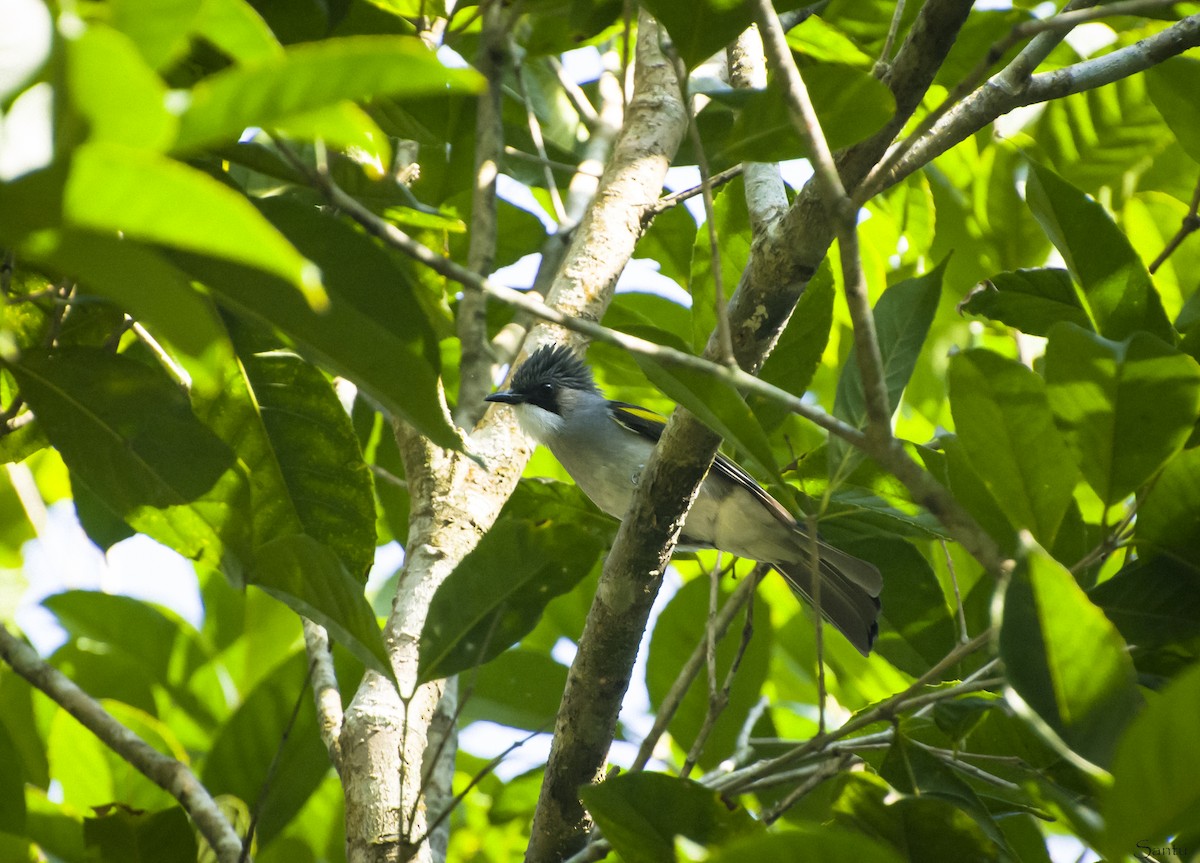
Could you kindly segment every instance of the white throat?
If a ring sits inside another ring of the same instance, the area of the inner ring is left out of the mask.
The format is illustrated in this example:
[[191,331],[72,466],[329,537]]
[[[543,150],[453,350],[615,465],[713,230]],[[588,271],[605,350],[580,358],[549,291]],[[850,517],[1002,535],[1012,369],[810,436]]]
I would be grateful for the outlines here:
[[512,405],[522,430],[540,444],[547,445],[561,432],[565,421],[561,416],[538,406],[526,403]]

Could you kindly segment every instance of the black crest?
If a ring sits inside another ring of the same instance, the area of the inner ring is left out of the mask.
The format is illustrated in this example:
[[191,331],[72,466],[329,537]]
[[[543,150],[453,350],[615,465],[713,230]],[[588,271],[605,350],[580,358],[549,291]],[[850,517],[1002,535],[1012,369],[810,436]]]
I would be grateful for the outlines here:
[[550,384],[556,389],[573,389],[597,392],[590,369],[566,345],[548,345],[538,349],[516,370],[511,382],[511,390],[521,393],[530,393],[541,385]]

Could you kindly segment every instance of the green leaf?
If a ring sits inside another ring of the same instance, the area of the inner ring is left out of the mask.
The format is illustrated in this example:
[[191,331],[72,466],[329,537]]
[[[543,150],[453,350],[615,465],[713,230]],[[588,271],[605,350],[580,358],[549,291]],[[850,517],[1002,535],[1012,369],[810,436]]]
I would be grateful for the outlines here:
[[333,372],[349,378],[387,410],[407,420],[441,447],[461,448],[460,439],[447,418],[438,386],[439,357],[437,338],[415,297],[411,276],[369,238],[342,221],[309,207],[278,199],[258,202],[259,209],[299,248],[322,267],[329,300],[328,307],[317,313],[282,281],[211,258],[178,255],[181,265],[212,290],[221,304],[238,313],[250,315],[288,335],[301,353]]
[[703,423],[751,458],[757,466],[780,486],[783,482],[767,436],[745,399],[729,382],[683,366],[670,365],[648,355],[638,354],[634,358],[649,380],[664,393],[690,411]]
[[1159,556],[1148,559],[1138,559],[1124,567],[1114,576],[1091,589],[1089,597],[1119,629],[1125,640],[1140,647],[1149,649],[1177,644],[1185,644],[1200,636],[1200,573],[1194,557],[1180,562],[1168,557]]
[[192,287],[188,276],[155,249],[120,237],[80,231],[63,230],[42,232],[34,244],[27,244],[26,257],[49,268],[57,274],[79,280],[82,293],[93,293],[111,300],[173,347],[193,357],[202,357],[208,350],[220,351],[220,342],[225,341],[224,332],[210,302]]
[[240,0],[204,0],[193,25],[195,34],[204,38],[235,61],[244,62],[277,58],[283,56],[283,48],[268,25],[250,3]]
[[1051,330],[1045,358],[1047,393],[1054,416],[1088,483],[1106,504],[1113,504],[1136,490],[1185,444],[1200,413],[1200,365],[1147,333],[1137,333],[1123,342],[1114,342],[1069,324],[1059,324]]
[[95,349],[74,348],[43,355],[27,355],[12,369],[23,394],[72,473],[78,475],[118,518],[184,555],[218,567],[229,555],[244,555],[248,543],[247,484],[228,447],[194,416],[186,397],[164,373],[123,356]]
[[944,435],[937,439],[946,456],[948,486],[958,500],[1007,554],[1014,553],[1017,539],[1015,530],[1009,517],[970,460],[960,440],[954,435]]
[[[646,685],[652,705],[657,711],[696,646],[704,643],[710,603],[710,585],[707,577],[691,580],[675,594],[659,616],[652,632],[646,667]],[[768,626],[756,626],[742,656],[726,707],[717,718],[698,761],[702,768],[714,768],[733,753],[747,717],[755,707],[768,676],[774,634]],[[688,690],[669,727],[672,738],[686,751],[698,737],[709,709],[707,686],[702,675]],[[716,650],[718,682],[724,680],[741,646],[743,612],[718,644]],[[756,594],[753,620],[767,620],[768,610]],[[726,598],[728,592],[723,590],[721,600]],[[723,587],[732,586],[727,579]]]
[[17,749],[4,724],[0,721],[0,762],[6,765],[5,771],[0,771],[0,834],[24,834],[26,827],[25,780]]
[[68,225],[154,243],[241,264],[281,278],[302,292],[308,302],[321,309],[327,302],[317,267],[305,259],[243,196],[204,173],[179,162],[144,151],[99,143],[83,145],[74,152],[69,176],[63,194],[63,215]]
[[1149,68],[1145,74],[1148,93],[1155,107],[1165,120],[1181,146],[1193,160],[1200,163],[1200,61],[1192,57],[1179,56],[1170,58]]
[[372,180],[382,179],[392,164],[392,148],[387,137],[367,112],[352,102],[343,101],[296,115],[281,122],[274,128],[290,139],[324,142],[328,147],[346,151]]
[[238,322],[231,322],[231,334],[241,362],[234,373],[244,375],[244,380],[230,383],[231,396],[219,410],[240,413],[237,431],[228,436],[245,464],[250,465],[255,519],[255,543],[260,544],[288,534],[304,533],[332,550],[355,579],[364,584],[375,555],[375,514],[372,481],[348,415],[326,376],[270,336]]
[[1174,555],[1181,561],[1189,561],[1196,565],[1200,563],[1200,447],[1178,452],[1166,465],[1138,510],[1136,525],[1136,540],[1141,558],[1156,552]]
[[737,840],[719,849],[707,859],[713,863],[793,863],[800,860],[819,860],[823,863],[854,863],[868,859],[874,863],[901,863],[902,859],[895,851],[865,835],[836,827],[801,822],[789,825],[788,829],[777,833],[765,834]]
[[150,813],[117,805],[108,807],[97,816],[84,818],[84,839],[90,858],[103,863],[192,863],[196,860],[197,848],[190,820],[182,808],[176,807]]
[[480,667],[470,678],[471,697],[464,701],[460,718],[463,726],[475,720],[486,720],[522,729],[550,731],[566,686],[568,669],[542,652],[517,648],[505,652]]
[[973,349],[952,357],[949,369],[950,402],[958,438],[976,471],[1014,526],[1029,529],[1042,543],[1052,545],[1063,517],[1073,497],[1077,476],[1064,441],[1056,428],[1041,377],[1024,366],[985,349]]
[[[199,777],[211,794],[230,794],[244,801],[259,801],[264,792],[256,832],[259,843],[265,847],[292,821],[331,769],[328,755],[320,741],[311,693],[306,692],[307,657],[301,649],[269,672],[238,707],[216,734]],[[294,710],[296,714],[295,724],[288,728]]]
[[879,774],[901,793],[947,801],[970,815],[988,839],[1012,855],[997,824],[979,796],[965,779],[954,771],[951,766],[914,742],[902,731],[898,731],[879,769]]
[[982,288],[972,292],[962,309],[967,312],[996,320],[1028,334],[1044,336],[1055,323],[1066,321],[1091,330],[1091,321],[1067,270],[1052,268],[1039,268],[1000,273],[993,276]]
[[1200,665],[1193,665],[1167,686],[1129,726],[1119,743],[1113,767],[1113,782],[1103,797],[1106,853],[1116,860],[1147,844],[1160,845],[1172,835],[1200,823],[1200,776],[1194,768],[1200,758],[1200,740],[1192,731],[1195,717],[1200,714]]
[[205,145],[238,138],[247,127],[269,127],[298,114],[346,100],[356,101],[379,95],[410,97],[475,92],[481,89],[482,79],[473,69],[447,69],[418,37],[358,36],[309,43],[288,48],[282,56],[261,58],[217,73],[199,82],[190,92],[181,120],[177,148],[181,151],[195,150]]
[[67,80],[71,101],[87,122],[89,139],[160,152],[166,150],[173,142],[178,124],[177,118],[168,112],[165,105],[167,88],[157,74],[144,61],[133,42],[124,34],[100,25],[93,25],[84,30],[79,37],[67,41]]
[[388,678],[393,678],[391,665],[375,615],[363,592],[362,584],[350,574],[332,549],[307,535],[297,534],[276,538],[261,545],[255,550],[254,562],[247,573],[246,581],[261,588],[299,614],[323,626],[356,657],[367,666]]
[[159,70],[181,56],[188,48],[187,38],[203,0],[174,0],[170,3],[164,3],[159,0],[113,0],[111,14],[111,23],[131,38],[151,66]]
[[464,558],[439,587],[430,606],[420,645],[420,680],[438,679],[491,660],[534,628],[549,600],[570,590],[593,568],[603,546],[595,533],[561,517],[536,521],[502,516],[474,550]]
[[[860,857],[840,856],[838,860],[867,859],[873,860],[893,859],[919,863],[931,860],[999,861],[999,850],[986,836],[978,824],[962,809],[944,800],[924,795],[916,797],[898,794],[879,778],[865,773],[855,773],[850,775],[833,806],[833,822],[840,830],[854,829],[853,838],[859,841],[874,840],[870,850],[855,848]],[[814,832],[830,830],[826,825],[812,828]],[[820,860],[831,859],[822,853]]]
[[1110,339],[1125,339],[1138,330],[1144,330],[1173,345],[1175,335],[1150,276],[1129,241],[1099,204],[1046,168],[1034,163],[1027,183],[1027,202],[1035,217],[1066,262],[1072,274],[1082,287],[1093,329]]
[[667,29],[674,49],[690,70],[735,39],[752,22],[752,6],[739,0],[705,0],[701,2],[685,3],[678,0],[653,0],[645,7]]
[[1037,545],[1029,544],[1004,592],[1002,605],[998,608],[999,650],[1006,669],[1013,706],[1055,745],[1064,745],[1103,769],[1110,764],[1119,734],[1140,708],[1142,703],[1126,642],[1100,609],[1091,602],[1070,573]]
[[580,789],[581,800],[616,851],[629,863],[675,863],[674,837],[681,836],[704,846],[721,845],[737,837],[761,832],[762,828],[740,807],[731,809],[718,793],[690,780],[659,773],[639,772],[623,774]]

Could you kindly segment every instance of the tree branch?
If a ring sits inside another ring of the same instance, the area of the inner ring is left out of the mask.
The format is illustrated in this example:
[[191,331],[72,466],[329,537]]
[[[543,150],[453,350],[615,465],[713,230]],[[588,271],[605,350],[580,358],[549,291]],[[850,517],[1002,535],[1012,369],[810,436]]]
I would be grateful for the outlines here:
[[340,737],[344,717],[341,697],[333,665],[328,635],[324,628],[306,618],[302,618],[304,636],[309,665],[309,676],[312,684],[320,737],[326,748],[333,766],[341,773],[341,752]]
[[[508,18],[502,0],[488,0],[483,6],[482,32],[475,65],[487,82],[487,90],[478,98],[476,119],[474,177],[467,266],[476,273],[489,274],[493,266],[497,237],[496,188],[501,159],[504,152],[504,130],[502,112],[502,77],[510,61],[508,47]],[[467,292],[460,300],[457,311],[457,330],[461,345],[459,401],[455,410],[455,421],[460,427],[470,428],[478,421],[485,409],[483,398],[491,388],[493,366],[487,329],[486,312],[487,299],[484,294]]]
[[237,863],[242,853],[242,841],[207,790],[188,766],[159,752],[115,719],[94,699],[63,674],[43,661],[33,649],[0,624],[0,655],[18,674],[73,716],[116,754],[177,800],[215,852],[220,863]]
[[993,79],[959,103],[913,144],[899,161],[864,185],[857,195],[858,200],[865,200],[898,183],[952,147],[1003,115],[1017,108],[1049,101],[1102,86],[1144,71],[1168,58],[1200,45],[1200,13],[1183,19],[1165,30],[1105,55],[1052,71],[1033,75],[1023,89],[1013,92],[1000,85]]
[[[626,517],[607,559],[568,678],[556,721],[552,746],[535,814],[526,860],[530,863],[557,862],[581,846],[590,825],[578,796],[578,786],[599,779],[615,729],[621,701],[627,688],[638,645],[670,551],[666,537],[654,530],[630,543],[630,534],[640,533],[635,527],[649,522]],[[660,54],[657,24],[643,12],[638,23],[634,97],[628,108],[626,127],[616,149],[626,149],[635,135],[645,135],[656,157],[655,173],[642,175],[644,182],[602,195],[580,229],[616,215],[613,208],[620,208],[627,220],[625,231],[642,229],[639,208],[656,200],[668,165],[686,129],[687,115],[679,99],[679,86],[670,63]],[[634,498],[657,499],[658,478],[649,466]],[[611,250],[612,237],[597,248],[579,242],[579,255],[593,256]],[[634,247],[631,242],[622,248],[621,267],[627,261]],[[681,513],[687,501],[677,501]],[[572,271],[570,255],[565,273]],[[617,240],[636,238],[626,233]]]

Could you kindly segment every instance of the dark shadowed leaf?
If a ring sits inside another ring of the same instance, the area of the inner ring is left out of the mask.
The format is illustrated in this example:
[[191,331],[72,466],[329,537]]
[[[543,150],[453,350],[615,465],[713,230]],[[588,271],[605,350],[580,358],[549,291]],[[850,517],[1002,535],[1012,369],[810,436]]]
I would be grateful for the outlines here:
[[1127,642],[1147,649],[1178,643],[1186,643],[1200,636],[1200,573],[1196,558],[1179,561],[1166,556],[1135,560],[1111,578],[1090,589],[1089,596],[1115,624]]
[[881,597],[883,625],[874,650],[898,668],[913,676],[920,676],[943,657],[955,645],[957,634],[953,616],[935,574],[927,561],[911,544],[898,539],[880,538],[855,543],[846,548],[854,554],[876,564],[887,575]]
[[375,616],[363,593],[362,583],[350,574],[333,550],[307,535],[294,534],[272,540],[256,548],[253,564],[247,572],[247,582],[258,586],[300,614],[323,626],[364,664],[387,677],[392,677],[391,666]]
[[1169,554],[1200,568],[1200,447],[1178,452],[1166,465],[1139,508],[1136,524],[1136,537],[1140,556],[1145,557],[1157,552]]
[[885,847],[890,858],[868,851],[866,859],[895,859],[916,863],[933,860],[999,861],[999,850],[967,812],[952,803],[934,797],[901,795],[876,776],[855,772],[845,784],[833,807],[834,823],[840,827],[856,831],[855,839],[862,840],[862,833]]
[[601,541],[594,533],[568,520],[530,520],[502,517],[474,549],[441,584],[432,602],[421,640],[420,676],[422,680],[437,679],[489,661],[533,629],[549,600],[571,589],[592,569],[602,548]]
[[84,818],[84,839],[90,858],[105,863],[191,863],[196,860],[197,849],[191,822],[181,807],[151,812],[138,811],[122,806],[114,806],[96,816]]
[[1015,696],[1014,707],[1040,730],[1047,730],[1052,743],[1067,746],[1101,768],[1109,766],[1119,734],[1142,705],[1127,645],[1114,625],[1081,589],[1070,572],[1036,545],[1029,544],[1004,593],[998,616],[1000,655],[1005,664],[1010,685]]
[[625,774],[581,789],[581,800],[614,848],[630,863],[672,863],[676,860],[675,837],[681,836],[701,845],[720,846],[737,837],[761,832],[762,828],[740,807],[731,809],[719,794],[693,781],[659,773],[639,772]]
[[1029,529],[1041,541],[1051,546],[1073,494],[1078,477],[1068,450],[1055,425],[1042,379],[1027,367],[985,349],[973,349],[952,357],[949,372],[951,410],[959,439],[976,472],[1015,527]]
[[[983,833],[997,846],[1004,847],[1005,841],[997,823],[991,816],[980,797],[962,775],[955,772],[949,764],[917,744],[904,733],[897,733],[879,769],[880,774],[895,789],[905,794],[936,799],[950,803],[970,815]],[[1012,849],[1005,848],[1010,854]]]
[[442,447],[459,448],[460,442],[445,414],[437,388],[440,363],[436,336],[415,297],[411,278],[374,242],[341,220],[322,214],[313,208],[278,199],[259,202],[259,207],[286,236],[322,267],[329,298],[328,308],[316,313],[280,280],[217,260],[194,255],[180,256],[184,268],[205,283],[221,303],[239,313],[248,314],[284,333],[305,355],[355,382],[387,409],[407,419]]
[[464,684],[469,688],[470,696],[462,702],[461,722],[465,724],[476,720],[486,720],[522,729],[550,731],[559,707],[567,679],[567,667],[541,652],[517,648],[503,653],[464,678]]
[[1053,327],[1046,351],[1045,370],[1050,407],[1088,483],[1106,504],[1115,503],[1138,488],[1186,442],[1200,413],[1200,364],[1147,333],[1136,333],[1124,342],[1114,342],[1066,323]]

